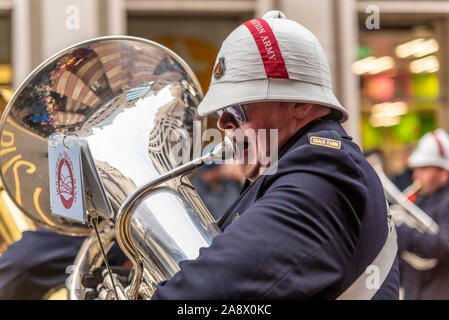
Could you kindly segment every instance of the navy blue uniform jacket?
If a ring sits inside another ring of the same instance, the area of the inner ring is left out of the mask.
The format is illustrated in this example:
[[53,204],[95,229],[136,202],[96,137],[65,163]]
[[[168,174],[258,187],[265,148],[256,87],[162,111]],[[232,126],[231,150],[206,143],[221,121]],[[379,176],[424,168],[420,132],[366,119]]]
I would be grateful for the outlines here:
[[0,258],[0,300],[18,299],[16,300],[29,299],[35,300],[41,299],[46,292],[52,288],[59,285],[65,285],[65,281],[69,274],[65,271],[68,266],[73,264],[74,259],[84,239],[83,237],[76,237],[63,235],[41,228],[35,231],[27,231],[23,233],[22,239],[10,245]]
[[[51,289],[60,285],[66,286],[66,280],[70,273],[69,266],[72,265],[79,250],[85,238],[60,234],[43,228],[40,228],[35,231],[24,231],[22,239],[10,245],[4,253],[0,256],[0,300],[34,300],[41,299]],[[126,258],[117,245],[114,245],[108,254],[109,262],[114,265],[119,265],[123,264]]]
[[449,214],[448,210],[449,206],[449,184],[448,184],[431,195],[425,196],[418,196],[415,203],[434,220],[439,225],[439,232],[435,235],[420,232],[405,225],[403,225],[397,228],[399,253],[405,250],[411,252],[424,259],[436,259],[437,265],[431,269],[423,270],[417,270],[403,261],[401,264],[401,284],[404,288],[404,299],[449,299]]
[[[335,299],[365,270],[378,254],[388,236],[386,202],[380,181],[355,144],[337,121],[317,120],[300,129],[280,150],[277,172],[272,175],[263,175],[251,184],[247,182],[240,196],[219,222],[223,233],[215,237],[209,248],[201,248],[198,259],[180,262],[181,270],[170,279],[159,284],[152,299]],[[397,299],[399,290],[398,259],[374,298],[379,299]],[[341,149],[309,144],[309,140],[312,135],[341,141]]]

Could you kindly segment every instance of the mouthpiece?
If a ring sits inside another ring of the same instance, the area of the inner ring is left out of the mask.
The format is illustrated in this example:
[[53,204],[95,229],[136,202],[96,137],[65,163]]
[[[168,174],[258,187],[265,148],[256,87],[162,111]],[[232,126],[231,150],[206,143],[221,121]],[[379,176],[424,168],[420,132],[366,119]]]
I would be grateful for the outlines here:
[[235,149],[233,144],[231,140],[227,137],[225,137],[224,141],[214,147],[213,151],[209,153],[206,157],[208,158],[203,161],[207,164],[209,164],[213,162],[221,163],[223,161],[228,159],[233,158]]

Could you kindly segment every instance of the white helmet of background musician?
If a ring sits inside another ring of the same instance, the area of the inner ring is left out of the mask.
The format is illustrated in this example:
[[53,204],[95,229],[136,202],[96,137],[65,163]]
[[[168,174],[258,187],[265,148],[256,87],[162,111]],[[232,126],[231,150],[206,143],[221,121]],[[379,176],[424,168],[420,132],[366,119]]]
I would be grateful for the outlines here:
[[424,135],[420,140],[417,147],[414,151],[410,156],[408,160],[408,164],[410,168],[433,166],[443,168],[449,171],[449,135],[442,129],[438,129]]
[[229,106],[254,102],[267,101],[288,101],[314,103],[336,109],[341,122],[347,120],[348,116],[347,112],[341,105],[333,93],[329,68],[325,54],[317,38],[307,29],[296,22],[287,19],[283,12],[277,11],[270,11],[264,15],[262,19],[253,19],[239,26],[225,39],[217,56],[209,90],[200,104],[198,110],[200,115],[208,114]]

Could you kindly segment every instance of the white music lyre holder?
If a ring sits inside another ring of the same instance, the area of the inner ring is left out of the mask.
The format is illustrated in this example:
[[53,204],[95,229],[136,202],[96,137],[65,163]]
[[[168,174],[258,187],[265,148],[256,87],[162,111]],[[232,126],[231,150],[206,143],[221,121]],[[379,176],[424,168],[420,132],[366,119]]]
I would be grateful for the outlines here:
[[88,223],[89,218],[101,218],[112,219],[114,215],[113,209],[106,194],[105,189],[90,151],[87,140],[79,137],[73,133],[64,134],[60,133],[56,133],[51,136],[48,141],[49,176],[50,194],[50,207],[53,214],[85,224]]

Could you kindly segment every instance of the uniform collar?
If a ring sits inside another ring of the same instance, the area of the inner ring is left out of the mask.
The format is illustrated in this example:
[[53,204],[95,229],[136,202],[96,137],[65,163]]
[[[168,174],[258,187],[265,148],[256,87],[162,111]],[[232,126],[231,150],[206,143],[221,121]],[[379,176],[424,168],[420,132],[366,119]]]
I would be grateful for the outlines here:
[[[333,130],[337,132],[342,138],[353,139],[347,135],[345,131],[338,122],[334,120],[322,119],[318,119],[313,121],[297,131],[282,147],[278,155],[278,162],[289,150],[293,149],[297,146],[307,143],[307,133],[311,132],[328,131]],[[223,227],[229,216],[240,202],[243,197],[252,189],[252,187],[259,183],[262,183],[264,176],[261,176],[252,183],[246,179],[243,185],[239,196],[222,217],[218,223],[219,227],[223,229]]]
[[[343,128],[338,121],[324,117],[313,121],[307,124],[296,132],[281,148],[278,155],[278,161],[291,149],[295,146],[303,144],[306,142],[306,139],[302,139],[303,137],[307,137],[305,133],[326,130],[335,130],[341,137],[346,138],[352,140],[352,137],[349,136]],[[245,179],[241,192],[242,195],[245,191],[251,184],[250,180]],[[257,178],[255,182],[259,180]]]

